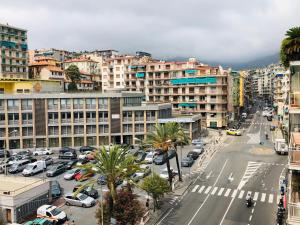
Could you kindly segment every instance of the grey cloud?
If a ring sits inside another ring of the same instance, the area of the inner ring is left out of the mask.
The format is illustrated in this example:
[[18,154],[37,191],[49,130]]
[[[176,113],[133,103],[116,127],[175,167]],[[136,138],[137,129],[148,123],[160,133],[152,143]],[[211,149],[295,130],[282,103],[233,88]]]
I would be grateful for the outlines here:
[[1,3],[0,12],[0,23],[7,23],[28,29],[29,45],[31,49],[52,47],[73,50],[85,50],[113,48],[125,53],[132,53],[139,49],[150,52],[157,58],[163,57],[190,56],[196,57],[202,60],[237,61],[246,61],[279,51],[280,42],[286,30],[293,26],[299,25],[300,21],[298,14],[300,7],[300,2],[293,0],[228,0],[224,1],[220,0],[126,0],[105,1],[93,0],[28,0],[24,1],[10,0]]

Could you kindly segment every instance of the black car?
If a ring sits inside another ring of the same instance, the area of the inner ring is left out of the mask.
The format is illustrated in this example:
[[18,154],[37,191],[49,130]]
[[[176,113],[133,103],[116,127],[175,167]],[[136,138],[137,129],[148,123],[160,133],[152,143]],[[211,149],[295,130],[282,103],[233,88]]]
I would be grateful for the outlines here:
[[61,187],[58,181],[51,181],[51,194],[52,198],[59,198],[61,196],[62,192]]
[[73,166],[75,166],[78,161],[77,159],[72,159],[74,160],[71,160],[67,162],[66,162],[65,166],[66,170],[69,170],[73,168]]
[[147,154],[145,151],[141,150],[137,152],[135,162],[138,163],[142,162],[145,158]]
[[4,154],[5,152],[7,158],[10,157],[10,152],[6,150],[2,149],[0,149],[0,158],[3,158],[5,155]]
[[83,188],[82,187],[81,185],[78,185],[74,187],[73,192],[79,191],[77,190],[81,188],[81,190],[79,192],[91,197],[95,199],[97,199],[99,195],[98,191],[95,189],[89,186],[87,186]]
[[65,173],[65,165],[61,163],[58,164],[50,166],[46,173],[46,176],[49,177],[53,177],[57,175],[62,174],[64,171]]
[[190,151],[187,155],[187,157],[189,157],[193,159],[194,160],[195,160],[199,157],[199,153],[194,151]]
[[158,155],[154,158],[153,162],[157,165],[162,165],[166,162],[166,158],[164,154],[160,155]]
[[77,159],[77,155],[75,151],[74,152],[70,151],[71,152],[65,152],[61,154],[60,152],[59,157],[59,159],[66,159],[70,160]]
[[168,159],[171,159],[175,157],[176,155],[176,151],[174,149],[170,149],[169,151],[168,149]]
[[76,152],[76,150],[72,148],[68,147],[63,147],[63,148],[59,150],[59,154],[63,154],[67,152]]
[[191,157],[184,157],[181,162],[181,166],[184,167],[191,167],[193,165],[194,161]]
[[79,150],[81,154],[82,153],[87,151],[91,151],[95,150],[95,148],[90,146],[82,146],[82,148],[81,146]]
[[162,149],[157,149],[154,151],[154,155],[162,155],[164,153]]

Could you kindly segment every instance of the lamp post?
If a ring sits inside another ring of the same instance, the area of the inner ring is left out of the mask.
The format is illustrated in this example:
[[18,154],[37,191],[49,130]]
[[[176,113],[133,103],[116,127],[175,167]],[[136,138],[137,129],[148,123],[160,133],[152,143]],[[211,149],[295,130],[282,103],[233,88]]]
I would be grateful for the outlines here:
[[[6,141],[3,143],[5,143],[4,158],[5,163],[4,166],[4,174],[7,175],[7,161],[6,163],[7,159],[7,154],[8,150],[6,150],[7,146],[6,145]],[[18,130],[14,130],[10,132],[9,131],[8,136],[11,134],[18,132]]]

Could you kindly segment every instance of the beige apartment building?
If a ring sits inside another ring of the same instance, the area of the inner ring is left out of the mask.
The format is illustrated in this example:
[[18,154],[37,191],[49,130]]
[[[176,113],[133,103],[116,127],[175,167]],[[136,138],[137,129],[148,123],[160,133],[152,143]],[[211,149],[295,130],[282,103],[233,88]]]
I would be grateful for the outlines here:
[[[171,117],[171,104],[147,104],[142,102],[144,94],[140,92],[104,93],[93,93],[53,93],[0,95],[0,147],[9,149],[40,148],[44,147],[59,148],[64,146],[77,147],[86,145],[97,146],[113,143],[119,144],[123,143],[130,144],[135,144],[136,138],[145,139],[147,132],[152,131],[155,125],[161,119],[179,120]],[[195,138],[199,134],[201,127],[201,116],[191,116],[189,120],[181,120],[182,124],[189,134],[190,138]]]
[[11,26],[7,24],[0,24],[0,79],[8,79],[6,78],[13,79],[11,78],[28,79],[28,56],[27,52],[28,48],[27,43],[27,31],[23,29]]
[[125,72],[125,80],[126,90],[131,91],[144,91],[146,97],[146,101],[152,103],[172,103],[173,112],[180,115],[201,114],[203,125],[209,127],[223,127],[227,126],[228,120],[228,93],[228,71],[224,70],[220,67],[213,67],[201,64],[194,59],[184,62],[173,62],[155,61],[146,63],[130,64]]

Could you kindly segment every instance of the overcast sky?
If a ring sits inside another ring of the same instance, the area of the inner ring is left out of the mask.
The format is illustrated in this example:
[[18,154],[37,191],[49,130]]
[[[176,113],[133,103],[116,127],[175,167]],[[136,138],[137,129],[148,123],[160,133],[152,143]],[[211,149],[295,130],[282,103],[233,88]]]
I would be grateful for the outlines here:
[[69,50],[115,49],[123,53],[133,53],[138,50],[150,52],[155,58],[178,57],[196,57],[204,61],[210,60],[226,62],[247,61],[277,52],[286,30],[293,26],[300,26],[300,0],[148,0],[111,0],[107,1],[99,0],[9,0],[0,2],[0,23],[8,23],[15,26],[24,28],[28,30],[29,49],[34,49],[54,47]]

